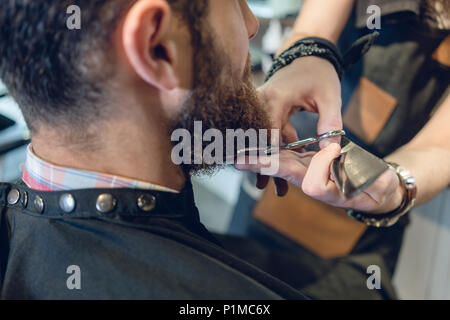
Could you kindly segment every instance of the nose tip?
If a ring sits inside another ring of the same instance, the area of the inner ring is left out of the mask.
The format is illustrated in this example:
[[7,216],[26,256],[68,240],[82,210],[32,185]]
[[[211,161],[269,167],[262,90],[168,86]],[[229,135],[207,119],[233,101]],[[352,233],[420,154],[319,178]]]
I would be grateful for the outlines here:
[[254,38],[257,34],[259,30],[260,24],[257,18],[251,12],[252,17],[249,28],[249,39],[250,39]]
[[246,1],[243,1],[244,5],[243,12],[244,10],[244,16],[246,21],[249,39],[251,39],[255,37],[258,32],[259,28],[260,25],[258,20],[253,13],[249,7]]

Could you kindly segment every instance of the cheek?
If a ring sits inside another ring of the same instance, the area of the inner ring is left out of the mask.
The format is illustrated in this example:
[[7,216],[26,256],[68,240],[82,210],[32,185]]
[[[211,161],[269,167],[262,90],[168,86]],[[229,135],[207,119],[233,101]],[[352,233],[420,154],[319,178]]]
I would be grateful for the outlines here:
[[172,58],[174,62],[174,68],[178,78],[179,82],[179,87],[183,89],[188,89],[192,88],[193,71],[193,67],[192,60],[193,62],[194,51],[191,44],[191,37],[190,32],[186,29],[183,33],[176,29],[175,28],[173,35],[174,41],[172,42],[175,49],[173,50],[174,54]]
[[238,72],[242,74],[246,65],[249,49],[249,38],[247,28],[239,5],[236,1],[226,0],[216,0],[211,2],[212,4],[212,8],[209,22],[213,29],[219,41],[233,65],[233,71]]
[[231,69],[232,75],[238,77],[242,77],[244,73],[249,53],[249,42],[248,37],[246,32],[241,32],[242,29],[234,28],[228,30],[228,35],[229,35],[226,39],[222,39],[221,43],[226,55],[231,63]]
[[238,67],[241,72],[242,73],[245,68],[249,51],[249,42],[247,33],[245,29],[236,30],[235,36],[231,38],[234,39],[233,40],[229,47],[230,49],[228,55],[233,62],[234,66]]
[[192,56],[192,52],[189,52],[189,54],[184,55],[178,60],[175,66],[175,68],[179,81],[179,88],[185,89],[189,89],[192,88],[193,84],[193,75],[194,69],[193,71]]

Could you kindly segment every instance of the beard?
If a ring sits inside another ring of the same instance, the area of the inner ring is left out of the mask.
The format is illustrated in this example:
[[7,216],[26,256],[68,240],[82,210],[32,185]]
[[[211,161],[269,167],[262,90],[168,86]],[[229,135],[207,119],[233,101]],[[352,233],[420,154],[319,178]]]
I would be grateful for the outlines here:
[[[244,130],[253,129],[258,130],[271,128],[271,122],[262,101],[258,96],[256,89],[252,81],[250,57],[247,62],[243,75],[233,72],[231,60],[226,54],[222,46],[215,41],[212,33],[204,31],[202,35],[202,44],[196,51],[194,59],[194,83],[192,91],[183,104],[180,112],[175,118],[171,127],[172,131],[179,129],[186,129],[191,135],[191,151],[194,147],[194,123],[199,120],[202,124],[202,136],[208,129],[217,129],[222,133],[222,137],[226,136],[226,129],[236,130],[240,129]],[[225,165],[218,164],[206,164],[203,160],[202,164],[195,164],[192,158],[191,164],[181,164],[183,172],[187,175],[212,174]],[[202,142],[202,153],[207,146],[207,142]],[[234,155],[238,153],[237,146],[235,146]],[[224,147],[227,142],[223,141]]]

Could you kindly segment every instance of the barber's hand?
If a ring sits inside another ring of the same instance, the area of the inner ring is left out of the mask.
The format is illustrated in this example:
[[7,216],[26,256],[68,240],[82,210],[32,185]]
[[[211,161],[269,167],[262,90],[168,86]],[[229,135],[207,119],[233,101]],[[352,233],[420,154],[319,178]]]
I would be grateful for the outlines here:
[[[328,60],[317,57],[303,57],[296,60],[289,65],[281,69],[266,83],[258,89],[261,96],[266,104],[275,129],[281,129],[281,137],[286,144],[298,140],[296,129],[290,122],[291,116],[302,110],[319,114],[318,135],[331,131],[343,129],[341,110],[342,105],[341,94],[341,83],[334,67]],[[287,183],[281,179],[276,179],[277,192],[280,197],[288,192]],[[264,189],[269,180],[267,177],[258,176],[258,188]],[[329,142],[339,142],[341,138],[323,140],[320,145],[323,149]]]
[[[313,198],[336,207],[351,209],[364,212],[377,214],[386,213],[397,209],[400,205],[403,198],[403,191],[397,174],[392,170],[387,171],[362,193],[353,199],[346,199],[339,190],[336,184],[331,177],[331,167],[333,160],[339,156],[341,148],[338,144],[334,143],[317,153],[300,153],[284,150],[278,155],[270,157],[270,161],[279,161],[279,171],[273,176],[289,182],[301,188],[305,194]],[[240,165],[236,164],[235,167],[240,170],[246,170],[259,173],[261,169],[267,167],[268,160],[263,157],[259,159],[259,164],[251,165]]]
[[267,105],[269,114],[275,127],[282,130],[281,131],[284,142],[289,143],[298,140],[296,130],[289,122],[291,116],[300,111],[303,110],[319,114],[318,131],[318,135],[331,131],[342,129],[342,120],[341,109],[342,105],[341,94],[341,83],[334,67],[331,63],[324,59],[317,57],[305,57],[294,60],[294,62],[275,73],[270,80],[258,89],[259,93],[263,98]]

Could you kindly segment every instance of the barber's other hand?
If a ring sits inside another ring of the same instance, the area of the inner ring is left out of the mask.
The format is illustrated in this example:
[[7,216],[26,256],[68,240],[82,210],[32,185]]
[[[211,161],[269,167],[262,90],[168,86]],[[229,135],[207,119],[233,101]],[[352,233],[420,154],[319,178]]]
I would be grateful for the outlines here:
[[[287,144],[298,140],[297,131],[290,121],[291,116],[302,110],[319,113],[318,135],[331,131],[343,129],[341,110],[342,105],[341,94],[341,84],[334,66],[327,60],[317,57],[304,57],[295,60],[294,62],[275,73],[270,80],[258,89],[261,96],[266,103],[274,128],[281,130],[282,140]],[[284,196],[288,191],[288,184],[282,179],[276,177],[275,182],[278,196]],[[269,181],[268,177],[258,175],[257,188],[264,189]],[[321,142],[321,148],[326,147],[329,142],[340,142],[340,137]],[[273,144],[280,143],[273,140]]]
[[[303,110],[319,114],[318,135],[331,131],[342,129],[342,120],[341,109],[342,105],[341,94],[341,84],[334,66],[326,60],[318,57],[305,57],[294,60],[294,62],[275,73],[270,80],[258,89],[260,94],[266,103],[269,114],[273,122],[275,128],[281,129],[282,138],[284,142],[289,143],[298,140],[296,130],[289,122],[291,116],[300,111]],[[320,147],[326,147],[323,143]]]
[[[331,177],[331,167],[333,160],[339,156],[341,148],[338,144],[333,143],[318,153],[299,153],[292,151],[283,151],[278,155],[279,160],[275,156],[271,156],[271,161],[279,161],[279,170],[274,176],[289,182],[301,188],[305,194],[315,199],[340,208],[353,209],[364,212],[376,214],[386,213],[397,209],[400,205],[403,198],[403,191],[397,174],[392,170],[388,170],[374,183],[362,193],[353,199],[346,199],[339,190],[336,184]],[[260,158],[259,164],[251,165],[234,165],[238,170],[246,170],[259,173],[261,169],[267,166],[268,159]]]

